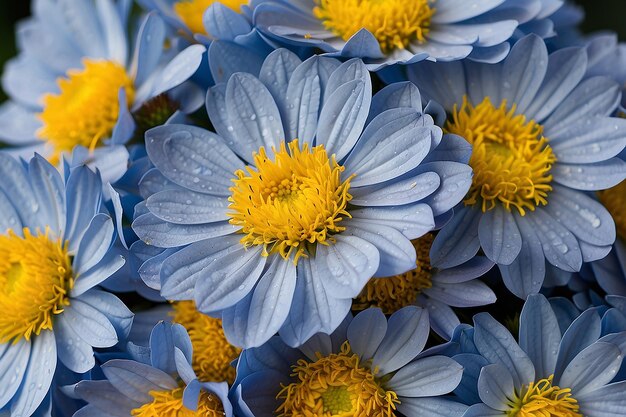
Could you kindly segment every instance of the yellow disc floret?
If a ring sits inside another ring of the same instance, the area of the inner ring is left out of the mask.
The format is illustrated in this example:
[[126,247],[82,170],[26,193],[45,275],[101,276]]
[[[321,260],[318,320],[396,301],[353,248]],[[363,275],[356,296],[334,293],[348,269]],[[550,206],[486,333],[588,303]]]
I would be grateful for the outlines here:
[[236,12],[241,13],[241,6],[248,4],[248,0],[184,0],[176,2],[173,6],[174,11],[183,22],[187,26],[191,32],[199,34],[207,34],[203,22],[203,15],[207,8],[215,3],[220,3]]
[[471,105],[465,97],[460,109],[455,105],[451,120],[446,123],[446,130],[464,137],[472,144],[473,148],[470,164],[474,171],[473,181],[464,203],[468,205],[480,204],[483,211],[493,209],[499,203],[509,211],[514,208],[523,216],[527,210],[534,211],[537,206],[547,204],[547,196],[552,189],[551,185],[552,177],[550,170],[556,159],[546,138],[542,136],[543,127],[531,120],[527,121],[524,115],[515,115],[516,108],[514,104],[508,111],[506,100],[496,108],[487,96],[478,106]]
[[68,293],[74,285],[70,258],[68,254],[68,243],[52,239],[47,234],[32,235],[28,228],[23,229],[24,238],[10,230],[4,235],[0,235],[0,311],[4,312],[0,317],[0,343],[16,342],[22,339],[30,340],[33,335],[38,335],[44,330],[51,330],[53,326],[53,316],[62,313],[64,308],[70,304]]
[[349,342],[344,342],[339,353],[326,356],[317,353],[318,358],[314,363],[301,358],[294,367],[292,376],[296,382],[284,386],[277,397],[282,402],[275,413],[279,417],[393,417],[399,400],[395,392],[384,389],[368,366],[360,362],[359,356],[351,352]]
[[68,70],[66,78],[59,78],[58,83],[60,94],[48,94],[43,97],[43,110],[39,117],[43,124],[37,133],[39,138],[51,145],[53,152],[51,159],[53,163],[57,162],[62,152],[71,152],[76,145],[86,146],[92,150],[110,136],[117,121],[120,112],[119,99],[119,91],[123,88],[126,93],[127,104],[132,103],[134,95],[133,82],[123,67],[116,62],[84,59],[84,68],[80,70]]
[[183,404],[183,396],[184,388],[180,387],[170,391],[151,391],[150,394],[153,398],[153,402],[145,404],[138,408],[131,410],[131,415],[138,417],[222,417],[225,415],[221,401],[215,396],[205,391],[200,393],[197,411],[193,411],[187,408]]
[[360,30],[364,28],[373,34],[378,41],[382,51],[387,53],[395,49],[404,49],[412,42],[423,43],[429,30],[431,18],[435,10],[430,6],[431,0],[414,0],[409,4],[404,0],[316,0],[317,6],[312,10],[315,17],[321,20],[325,28],[347,41]]
[[522,390],[522,393],[515,393],[514,399],[508,403],[509,409],[505,414],[510,417],[582,417],[577,400],[571,396],[571,389],[567,388],[564,389],[553,385],[553,375],[549,377],[530,384]]
[[349,217],[346,207],[352,196],[348,193],[350,186],[350,178],[342,182],[341,177],[344,168],[336,163],[334,155],[330,158],[322,145],[311,148],[305,143],[301,148],[295,139],[286,147],[283,142],[279,151],[274,150],[275,156],[271,160],[267,155],[265,149],[261,148],[254,158],[256,168],[248,167],[235,173],[236,177],[230,199],[230,223],[240,227],[243,234],[242,242],[245,246],[264,245],[264,257],[271,253],[278,253],[287,260],[292,254],[295,262],[302,256],[307,256],[307,245],[320,244],[327,244],[334,241],[332,234],[341,232],[346,228],[339,225],[344,216]]
[[623,181],[616,186],[598,193],[600,200],[609,212],[614,220],[616,227],[618,236],[623,240],[626,241],[626,181]]
[[391,277],[385,278],[372,278],[353,303],[354,310],[362,310],[372,307],[379,307],[386,314],[392,314],[402,308],[414,304],[418,295],[425,289],[432,288],[432,271],[429,254],[434,238],[433,233],[428,233],[422,237],[413,241],[417,256],[416,264],[416,268],[405,273]]
[[235,381],[235,369],[231,366],[231,362],[238,357],[241,349],[229,344],[223,332],[221,320],[205,315],[198,311],[193,301],[181,301],[173,304],[172,318],[174,322],[183,325],[188,332],[193,348],[193,355],[192,366],[200,382],[220,382],[227,381],[230,385]]

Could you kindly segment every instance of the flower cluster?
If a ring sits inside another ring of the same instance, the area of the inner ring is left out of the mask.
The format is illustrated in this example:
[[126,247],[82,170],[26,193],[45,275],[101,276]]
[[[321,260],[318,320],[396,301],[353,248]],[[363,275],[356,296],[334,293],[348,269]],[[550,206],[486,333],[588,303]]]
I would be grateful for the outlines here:
[[626,74],[626,48],[612,34],[586,35],[577,30],[580,11],[566,0],[137,0],[33,0],[31,17],[17,25],[18,54],[3,69],[2,86],[9,99],[0,106],[0,417],[602,417],[626,415],[626,100],[622,96]]

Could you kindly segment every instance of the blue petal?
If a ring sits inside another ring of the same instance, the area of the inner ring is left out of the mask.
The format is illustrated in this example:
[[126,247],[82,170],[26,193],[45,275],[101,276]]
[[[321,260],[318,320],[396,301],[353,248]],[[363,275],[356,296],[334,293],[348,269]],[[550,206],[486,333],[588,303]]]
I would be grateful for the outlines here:
[[582,48],[566,48],[553,53],[548,57],[548,65],[545,78],[531,105],[526,109],[525,114],[527,118],[531,118],[541,122],[547,118],[563,101],[578,84],[583,77],[587,66],[587,56]]
[[480,277],[488,272],[493,267],[494,263],[484,256],[476,256],[467,262],[456,267],[437,270],[432,276],[433,283],[448,283],[452,284],[456,283],[465,282]]
[[622,357],[620,349],[613,344],[601,342],[597,342],[589,346],[577,355],[564,370],[559,381],[554,381],[561,386],[565,386],[572,389],[573,395],[585,394],[600,388],[609,383],[615,376],[622,362]]
[[517,258],[509,265],[498,265],[502,275],[504,283],[511,292],[520,298],[525,299],[530,294],[539,292],[544,280],[546,268],[544,255],[541,242],[531,224],[521,217],[515,214],[516,223],[522,236],[522,243],[520,252]]
[[515,390],[513,379],[507,368],[497,363],[485,366],[481,371],[478,381],[478,390],[481,399],[485,404],[494,409],[504,411],[508,411],[510,398],[514,396]]
[[206,313],[218,311],[234,305],[251,291],[258,280],[264,268],[267,258],[262,256],[263,246],[257,246],[249,248],[240,245],[227,249],[227,253],[219,253],[214,256],[213,261],[203,269],[203,279],[196,282],[195,291],[195,299],[198,310]]
[[624,393],[626,390],[626,380],[621,382],[610,384],[592,392],[583,394],[577,397],[580,405],[580,412],[586,415],[597,417],[616,417],[626,415],[624,411],[626,408],[626,400]]
[[109,361],[102,365],[102,371],[113,386],[122,393],[133,400],[143,404],[149,403],[153,400],[149,393],[151,391],[156,391],[171,390],[177,387],[176,381],[163,371],[144,364],[133,361],[120,359],[115,359]]
[[39,204],[36,199],[31,185],[28,180],[28,176],[26,171],[20,163],[12,157],[4,153],[0,153],[0,176],[4,179],[0,184],[0,188],[8,198],[16,212],[20,217],[22,224],[26,227],[41,227],[44,231],[46,224],[40,224],[40,220],[34,217],[39,209]]
[[296,265],[290,260],[286,260],[279,256],[274,256],[267,267],[254,290],[250,303],[246,303],[245,308],[240,309],[239,304],[224,311],[222,319],[226,336],[231,343],[238,346],[243,346],[247,348],[260,346],[264,343],[281,328],[288,315],[296,286]]
[[245,404],[254,412],[253,416],[271,416],[280,405],[280,401],[276,398],[282,384],[289,385],[289,378],[285,375],[272,370],[265,370],[250,375],[243,379],[240,386]]
[[146,204],[149,210],[158,217],[169,222],[179,224],[202,224],[228,220],[227,211],[229,203],[225,197],[218,197],[186,190],[165,190],[151,196],[146,200]]
[[623,181],[626,176],[626,163],[622,159],[615,157],[599,163],[582,165],[578,164],[564,164],[556,163],[552,168],[551,172],[554,177],[554,181],[565,186],[575,189],[586,191],[592,191],[606,189],[614,186]]
[[194,288],[198,278],[204,277],[204,270],[211,264],[218,254],[222,255],[233,252],[240,247],[240,236],[232,235],[223,238],[202,240],[191,245],[175,253],[167,258],[160,269],[161,279],[161,294],[168,299],[173,300],[186,300],[193,299],[195,293]]
[[254,76],[258,76],[262,67],[264,57],[260,53],[253,49],[244,47],[236,43],[224,40],[214,40],[209,47],[208,56],[209,54],[209,64],[212,76],[217,83],[226,83],[232,76],[238,72],[244,72]]
[[432,287],[424,291],[428,296],[441,301],[450,306],[457,307],[472,307],[494,303],[496,299],[494,292],[484,282],[477,280],[471,280],[466,282],[449,284],[440,282],[433,283]]
[[80,296],[79,300],[90,305],[106,316],[108,321],[112,324],[116,331],[118,339],[124,339],[128,336],[133,320],[133,314],[118,297],[110,293],[94,289],[92,289]]
[[479,222],[482,214],[480,210],[469,208],[459,206],[452,219],[438,234],[433,243],[430,253],[431,265],[441,269],[457,266],[466,262],[476,255],[480,247],[478,232]]
[[325,290],[321,277],[318,271],[317,262],[308,258],[300,258],[297,267],[296,287],[288,318],[278,333],[288,346],[299,346],[316,333],[321,332],[330,333],[338,327],[350,310],[351,302],[350,298],[339,299],[334,297]]
[[429,311],[430,326],[432,330],[445,340],[451,340],[455,329],[460,325],[460,321],[453,309],[444,302],[443,302],[431,297],[424,292],[423,294],[418,296],[414,304],[420,307],[425,308]]
[[100,262],[109,250],[115,237],[115,229],[111,217],[106,214],[100,213],[93,217],[81,238],[77,253],[73,260],[72,269],[78,275],[86,272]]
[[[113,145],[123,145],[130,140],[135,130],[136,126],[135,122],[131,114],[127,104],[126,90],[124,88],[120,88],[118,94],[119,111],[117,120],[111,135],[110,143]],[[119,178],[115,178],[116,181]]]
[[126,35],[121,18],[115,4],[110,0],[97,0],[96,4],[96,8],[103,32],[103,39],[106,45],[107,53],[106,57],[125,67],[128,56]]
[[474,404],[482,401],[479,395],[478,384],[478,379],[483,368],[489,365],[489,362],[479,354],[471,353],[462,353],[453,356],[453,359],[463,366],[464,370],[462,380],[454,391],[454,394],[458,396],[465,404]]
[[[408,76],[411,81],[417,85],[424,98],[428,99],[432,99],[443,106],[446,110],[452,110],[455,104],[461,102],[463,96],[467,94],[468,90],[466,83],[465,73],[462,63],[457,62],[434,63],[425,61],[412,66],[408,70]],[[493,83],[497,80],[492,79],[488,80]],[[490,98],[496,100],[495,96]],[[482,95],[481,98],[478,102],[482,101]]]
[[92,346],[83,339],[80,333],[81,329],[74,329],[69,319],[66,315],[61,315],[55,324],[54,331],[57,338],[58,357],[65,366],[72,371],[78,373],[84,373],[92,369],[95,364],[94,354]]
[[[39,155],[36,154],[31,160],[29,164],[29,175],[33,190],[40,204],[40,209],[43,211],[39,214],[43,219],[43,223],[49,226],[53,231],[59,231],[65,229],[66,213],[65,194],[63,181],[57,170]],[[10,217],[14,213],[7,213]]]
[[401,368],[414,359],[421,352],[425,345],[427,340],[430,327],[428,316],[428,311],[417,307],[412,306],[405,307],[393,314],[389,319],[387,332],[384,338],[374,356],[372,364],[372,368],[379,368],[379,375],[385,375]]
[[19,145],[25,143],[30,143],[35,142],[35,133],[41,126],[41,122],[36,118],[35,113],[11,101],[7,101],[0,105],[0,139],[6,143]]
[[528,355],[534,364],[536,373],[535,377],[539,380],[553,375],[556,367],[557,353],[561,339],[561,334],[556,316],[549,303],[543,295],[538,294],[536,295],[529,295],[522,310],[520,318],[519,341],[520,346]]
[[203,13],[203,23],[207,33],[216,39],[234,40],[239,35],[247,34],[251,29],[250,25],[243,15],[227,7],[220,3],[214,3]]
[[[127,393],[118,391],[109,381],[97,381],[83,380],[76,385],[75,390],[76,395],[90,404],[73,416],[80,417],[106,417],[113,416],[117,417],[128,414],[134,409],[140,407],[146,402],[142,401],[136,401],[125,395]],[[87,412],[92,411],[102,413],[100,414],[92,414]]]
[[440,187],[423,201],[431,206],[435,216],[440,216],[446,213],[456,205],[461,202],[471,185],[472,177],[472,169],[467,164],[450,161],[433,161],[421,165],[417,170],[419,172],[433,172],[440,176],[441,182]]
[[179,324],[174,324],[167,322],[158,322],[151,333],[149,343],[151,351],[151,365],[155,368],[171,375],[175,373],[177,369],[175,354],[177,348],[182,352],[189,362],[191,361],[192,351],[192,345],[188,334],[185,328]]
[[223,196],[229,196],[235,171],[245,167],[237,157],[223,142],[219,136],[198,127],[183,125],[166,125],[149,130],[146,134],[146,149],[151,160],[160,171],[170,180],[179,185],[191,190],[212,195]]
[[108,319],[106,315],[96,309],[88,304],[83,302],[79,299],[74,299],[69,307],[65,308],[64,313],[66,323],[86,342],[93,347],[104,348],[114,346],[118,341],[116,331]]
[[[326,291],[334,297],[339,298],[352,298],[357,296],[369,280],[378,270],[381,255],[376,245],[365,239],[373,238],[379,245],[383,245],[384,238],[376,239],[376,235],[366,230],[364,234],[356,232],[354,236],[347,232],[335,236],[336,242],[328,245],[317,245],[316,253],[312,263],[315,265],[313,279],[322,281]],[[401,239],[406,239],[398,233]]]
[[173,58],[158,75],[153,85],[152,96],[156,96],[173,88],[181,84],[192,76],[200,66],[203,55],[207,49],[204,46],[195,44],[188,47]]
[[245,73],[236,73],[228,81],[225,98],[227,111],[229,115],[229,121],[234,129],[233,134],[236,140],[252,142],[257,149],[261,146],[265,146],[266,151],[270,152],[275,147],[278,151],[280,141],[285,138],[280,114],[275,101],[268,90],[255,76]]
[[134,74],[135,85],[140,86],[144,83],[153,72],[158,63],[163,51],[163,45],[165,38],[165,25],[162,19],[154,13],[149,13],[143,20],[138,32],[131,73]]
[[571,272],[575,272],[579,271],[582,265],[582,254],[575,236],[568,230],[564,227],[542,207],[529,214],[525,220],[534,225],[537,237],[541,241],[545,259],[553,265],[563,270]]
[[[4,136],[4,131],[18,133],[18,138],[9,133],[7,138],[10,142],[24,143],[25,140],[34,141],[37,127],[41,125],[35,115],[36,111],[41,110],[42,104],[42,99],[46,94],[59,92],[59,88],[56,82],[57,75],[34,57],[28,54],[21,54],[6,62],[2,76],[2,86],[7,95],[15,100],[3,104],[3,112],[8,111],[0,119],[9,122],[8,126],[2,128],[0,136]],[[12,121],[7,117],[10,114],[23,117]],[[29,121],[23,126],[17,125],[21,121]],[[22,141],[15,141],[21,137]]]
[[[268,89],[272,95],[282,115],[284,115],[284,126],[287,133],[291,132],[288,126],[289,115],[287,113],[289,109],[287,102],[287,96],[288,87],[302,61],[292,52],[286,49],[282,48],[274,51],[265,59],[260,72],[259,78]],[[303,97],[297,96],[289,96],[293,99],[298,101]],[[307,138],[300,136],[295,136],[289,134],[289,136],[297,137],[303,141]]]
[[475,404],[468,408],[466,412],[463,415],[463,417],[502,417],[503,415],[502,411],[492,409],[486,405],[482,404]]
[[457,162],[465,164],[468,164],[472,153],[472,146],[463,137],[453,134],[444,134],[441,142],[428,156],[425,161],[427,162],[438,161],[448,161]]
[[391,84],[382,89],[374,95],[371,105],[367,125],[374,118],[385,111],[396,108],[411,108],[422,114],[422,108],[421,95],[416,85],[410,82],[406,81]]
[[368,30],[362,27],[358,32],[351,36],[341,50],[341,55],[345,57],[357,57],[378,59],[385,58],[385,56],[382,52],[378,41],[374,35]]
[[353,352],[360,356],[362,361],[368,361],[373,357],[384,337],[387,331],[387,320],[385,316],[379,308],[369,308],[356,315],[350,324],[347,331],[347,339]]
[[518,388],[535,380],[535,370],[532,362],[526,354],[518,345],[507,329],[487,313],[480,313],[474,316],[474,341],[481,355],[491,362],[500,364],[507,368],[513,378],[514,386]]
[[465,0],[443,0],[437,6],[437,13],[433,16],[432,23],[454,23],[464,21],[488,12],[503,3],[504,3],[504,0],[474,0],[469,2]]
[[235,232],[239,229],[226,221],[214,223],[195,225],[180,225],[166,222],[149,213],[140,216],[136,218],[132,225],[134,232],[146,243],[150,245],[156,245],[167,248],[182,246],[209,238],[225,236]]
[[520,252],[522,244],[522,239],[514,218],[511,213],[503,208],[498,207],[484,213],[481,217],[478,229],[481,246],[487,257],[496,263],[502,265],[509,265],[516,259]]
[[388,387],[398,395],[404,397],[432,397],[442,395],[450,392],[456,388],[461,380],[464,368],[452,359],[444,356],[433,356],[419,359],[406,365],[397,371],[391,379],[386,383],[386,387]]
[[74,252],[78,250],[82,238],[90,223],[98,211],[101,201],[101,196],[102,184],[99,175],[93,173],[90,169],[84,166],[73,169],[67,181],[66,189],[67,215],[66,227],[64,235],[64,240],[69,240],[70,250]]
[[16,343],[11,342],[0,345],[0,409],[10,402],[20,386],[29,360],[32,346],[31,342],[21,339]]
[[427,417],[461,417],[467,409],[467,406],[463,404],[443,398],[409,398],[403,397],[400,404],[398,406],[398,410],[404,415]]
[[590,309],[585,311],[577,317],[564,333],[559,351],[554,374],[557,381],[564,370],[577,355],[587,347],[596,341],[600,337],[601,331],[601,321],[596,311]]
[[354,220],[362,220],[374,224],[383,225],[391,227],[402,232],[404,236],[410,239],[415,239],[422,236],[426,233],[434,228],[435,224],[431,209],[428,205],[419,203],[410,205],[386,207],[369,207],[356,209],[349,212]]
[[369,186],[360,187],[351,189],[351,193],[353,197],[350,203],[359,206],[371,206],[375,207],[388,206],[395,206],[414,203],[423,199],[432,194],[439,188],[441,181],[440,176],[433,172],[423,173],[390,181],[386,183]]
[[23,377],[20,388],[13,399],[11,406],[11,416],[30,416],[38,407],[48,393],[49,392],[57,364],[57,349],[55,341],[55,334],[51,331],[46,330],[37,335],[32,342],[32,347],[29,358],[29,362]]

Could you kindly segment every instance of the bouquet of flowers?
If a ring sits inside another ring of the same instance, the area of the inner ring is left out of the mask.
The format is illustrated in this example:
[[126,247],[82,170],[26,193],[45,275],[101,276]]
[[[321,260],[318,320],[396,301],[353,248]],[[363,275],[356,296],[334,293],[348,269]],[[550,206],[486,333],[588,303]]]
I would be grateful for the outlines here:
[[0,108],[0,417],[99,417],[626,417],[626,111],[622,97],[626,79],[626,49],[613,34],[583,35],[577,28],[582,11],[562,0],[137,0],[32,0],[32,16],[17,25],[18,55],[5,65],[1,83],[9,98]]

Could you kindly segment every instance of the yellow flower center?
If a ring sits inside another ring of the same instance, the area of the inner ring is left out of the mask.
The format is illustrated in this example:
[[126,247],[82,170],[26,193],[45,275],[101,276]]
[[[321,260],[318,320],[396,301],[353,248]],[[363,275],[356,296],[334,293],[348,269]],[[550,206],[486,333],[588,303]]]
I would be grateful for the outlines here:
[[25,237],[20,237],[10,230],[7,235],[0,235],[0,311],[4,312],[0,317],[0,343],[16,342],[22,339],[30,340],[33,334],[38,335],[44,330],[51,330],[53,326],[53,316],[62,313],[65,306],[70,304],[68,293],[73,286],[74,281],[71,266],[71,260],[68,254],[68,242],[54,241],[49,238],[48,233],[33,236],[26,227],[23,231]]
[[314,363],[301,358],[293,368],[292,376],[298,381],[283,387],[276,398],[283,401],[275,412],[278,417],[300,417],[304,416],[329,417],[394,417],[396,406],[399,402],[396,392],[386,390],[382,387],[368,366],[361,363],[358,355],[352,353],[348,342],[344,342],[339,353],[323,357],[320,353],[316,354],[318,358]]
[[120,109],[118,95],[121,88],[125,88],[127,103],[132,103],[134,95],[133,82],[122,66],[114,62],[84,59],[84,70],[68,70],[66,78],[59,78],[58,83],[60,90],[60,94],[48,94],[43,97],[44,111],[38,115],[43,125],[37,133],[38,137],[53,146],[53,153],[50,159],[53,163],[57,163],[62,152],[71,152],[75,145],[85,146],[92,150],[110,136],[118,119]]
[[473,148],[470,164],[474,171],[473,181],[465,200],[466,205],[481,204],[483,212],[492,209],[500,202],[508,211],[515,207],[523,217],[527,210],[534,211],[537,206],[547,204],[547,195],[552,190],[550,170],[556,159],[546,138],[542,136],[543,127],[532,120],[527,121],[524,115],[515,115],[515,104],[509,111],[504,100],[497,109],[487,96],[478,106],[471,105],[465,96],[460,110],[455,106],[451,119],[446,123],[446,130],[464,137],[472,144]]
[[378,41],[383,52],[387,53],[395,49],[404,49],[411,43],[415,41],[421,43],[425,42],[425,36],[429,30],[431,18],[435,11],[430,5],[433,0],[413,0],[409,6],[405,0],[316,0],[317,5],[313,10],[314,16],[323,22],[324,27],[347,41],[360,30],[364,28],[373,34]]
[[532,383],[520,394],[515,392],[514,399],[509,402],[509,411],[507,411],[507,416],[512,417],[582,417],[577,400],[571,396],[571,389],[567,388],[564,389],[557,386],[552,386],[553,374],[549,377]]
[[305,143],[301,148],[295,139],[286,147],[283,142],[279,151],[274,150],[275,155],[274,159],[269,159],[263,147],[254,155],[255,167],[248,167],[235,173],[234,185],[231,189],[230,206],[230,223],[241,227],[241,233],[245,234],[241,241],[245,246],[264,245],[263,256],[278,252],[285,260],[294,255],[294,262],[314,249],[314,244],[327,244],[334,242],[332,234],[342,231],[346,228],[339,225],[344,216],[351,217],[345,208],[352,197],[348,192],[350,187],[350,178],[342,182],[341,177],[344,168],[336,163],[334,155],[330,158],[322,145],[311,148]]
[[201,391],[197,412],[184,407],[182,398],[184,390],[183,386],[170,391],[151,391],[150,394],[153,398],[153,402],[145,404],[138,408],[131,410],[131,415],[138,417],[222,417],[225,415],[221,401],[212,394],[205,391]]
[[235,381],[235,369],[231,366],[231,362],[238,357],[241,350],[229,344],[223,332],[221,319],[213,318],[199,312],[193,301],[174,302],[172,315],[173,321],[182,325],[187,329],[193,348],[193,355],[192,366],[200,382],[218,382],[227,381],[230,385]]
[[[203,15],[207,8],[218,1],[214,0],[183,0],[177,2],[173,5],[174,11],[183,22],[187,26],[191,32],[199,34],[207,34],[203,22]],[[248,4],[248,0],[219,0],[220,3],[238,13],[241,13],[241,7]]]
[[626,181],[623,181],[616,186],[598,193],[599,198],[602,203],[607,209],[613,218],[615,222],[618,235],[622,239],[626,241]]
[[406,306],[411,305],[416,301],[418,295],[424,290],[432,287],[432,274],[429,255],[434,238],[434,234],[428,233],[422,237],[413,241],[417,256],[416,264],[416,268],[405,273],[391,277],[385,278],[375,278],[371,279],[359,295],[355,299],[352,307],[356,310],[364,310],[370,307],[380,307],[385,314],[391,314]]

